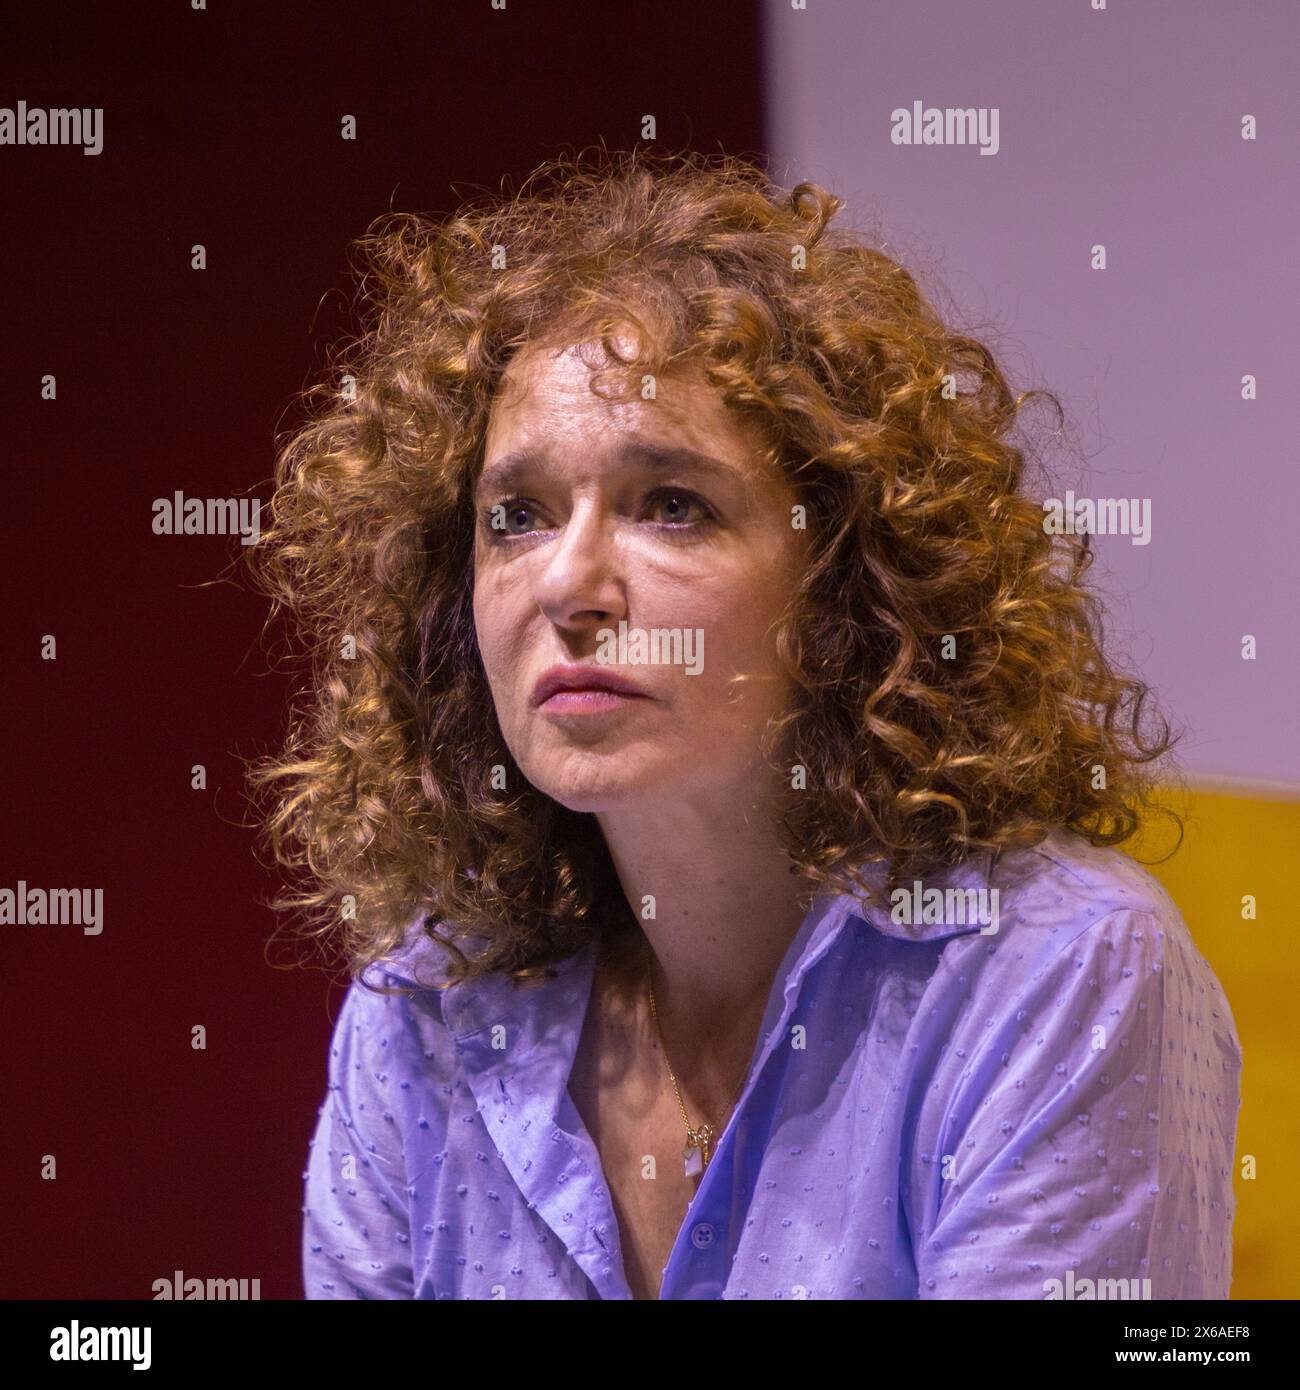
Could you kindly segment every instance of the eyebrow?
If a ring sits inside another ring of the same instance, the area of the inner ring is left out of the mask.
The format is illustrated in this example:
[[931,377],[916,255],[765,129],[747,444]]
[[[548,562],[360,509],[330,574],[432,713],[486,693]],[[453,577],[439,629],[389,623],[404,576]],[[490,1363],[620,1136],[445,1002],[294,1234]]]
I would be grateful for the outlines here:
[[[669,446],[641,440],[628,440],[618,446],[618,455],[630,464],[650,470],[692,472],[734,479],[737,469],[723,461],[684,446]],[[491,488],[509,488],[531,469],[544,466],[546,459],[543,450],[524,448],[506,454],[485,466],[476,485],[476,492]]]

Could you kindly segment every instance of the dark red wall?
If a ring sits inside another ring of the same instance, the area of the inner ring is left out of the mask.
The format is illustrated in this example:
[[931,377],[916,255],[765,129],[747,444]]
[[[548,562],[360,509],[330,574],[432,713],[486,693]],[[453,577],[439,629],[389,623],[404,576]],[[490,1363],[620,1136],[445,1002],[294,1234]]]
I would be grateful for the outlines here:
[[[350,327],[346,245],[385,209],[445,211],[464,193],[602,140],[613,149],[638,142],[643,113],[658,116],[658,145],[754,154],[762,140],[757,5],[551,0],[544,3],[342,3],[78,5],[46,2],[0,20],[0,105],[105,107],[104,149],[96,158],[69,147],[0,147],[1,385],[4,394],[5,756],[2,887],[102,887],[106,925],[97,938],[69,926],[2,926],[4,1082],[0,1148],[6,1209],[0,1297],[151,1298],[151,1283],[180,1269],[192,1276],[261,1278],[262,1297],[297,1297],[301,1172],[323,1085],[328,1033],[340,994],[322,972],[272,968],[292,953],[268,945],[278,921],[265,905],[276,883],[256,858],[240,760],[275,748],[288,687],[260,643],[263,603],[245,587],[219,581],[238,545],[231,538],[154,536],[151,503],[158,496],[232,497],[270,477],[276,432],[294,424],[293,396],[320,370],[324,346]],[[356,143],[338,138],[343,113],[358,117]],[[209,269],[190,270],[189,247],[206,245]],[[207,765],[208,790],[190,790],[192,764]],[[40,378],[57,376],[57,401],[40,400]],[[207,1027],[207,1051],[190,1050],[193,1025]],[[44,635],[57,638],[57,661],[40,659]],[[40,1177],[45,1154],[57,1159],[57,1179]]]

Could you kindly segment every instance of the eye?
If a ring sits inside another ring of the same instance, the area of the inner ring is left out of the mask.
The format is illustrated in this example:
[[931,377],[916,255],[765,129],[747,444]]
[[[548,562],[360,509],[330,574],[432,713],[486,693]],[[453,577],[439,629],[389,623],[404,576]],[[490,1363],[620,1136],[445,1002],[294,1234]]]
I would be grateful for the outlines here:
[[[665,508],[668,512],[663,523],[674,526],[688,526],[712,519],[712,513],[705,503],[696,495],[683,489],[664,487],[649,493],[648,501],[652,509]],[[690,515],[691,508],[696,508],[699,514],[693,521]]]
[[[662,487],[647,494],[647,505],[652,513],[661,513],[657,523],[671,529],[688,529],[704,525],[714,519],[712,511],[697,494],[681,488]],[[482,524],[494,540],[529,535],[536,521],[535,504],[529,499],[514,497],[486,506],[481,513]]]
[[484,526],[494,538],[527,534],[525,528],[533,513],[533,504],[525,498],[508,498],[484,508],[481,515]]

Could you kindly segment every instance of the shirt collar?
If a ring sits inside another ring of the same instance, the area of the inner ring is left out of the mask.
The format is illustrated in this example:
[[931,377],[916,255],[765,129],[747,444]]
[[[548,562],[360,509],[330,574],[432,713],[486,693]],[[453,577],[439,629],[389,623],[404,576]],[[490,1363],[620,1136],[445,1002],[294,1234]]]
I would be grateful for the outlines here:
[[[927,943],[977,933],[982,929],[978,922],[895,922],[886,866],[880,863],[862,866],[859,872],[873,890],[869,902],[858,901],[854,908],[855,915],[879,932],[896,940]],[[907,895],[907,912],[898,914],[914,918],[916,897],[930,890],[947,891],[988,890],[993,886],[990,854],[980,854],[955,865],[942,866],[898,885]]]
[[[804,974],[815,951],[817,958],[850,920],[859,920],[884,935],[905,942],[931,942],[979,931],[978,923],[912,923],[894,921],[885,865],[869,863],[859,866],[859,873],[872,892],[866,900],[855,891],[824,889],[818,893],[782,964],[788,978],[791,971]],[[424,913],[409,928],[402,944],[370,969],[401,986],[423,989],[443,980],[448,953],[423,932]],[[916,885],[923,889],[983,889],[991,884],[985,856],[947,867],[900,886],[911,892]],[[493,976],[440,992],[458,995],[456,1012],[464,1016],[465,1032],[474,1032],[485,1016],[481,1008],[469,1003],[470,995],[490,994],[492,1011],[506,996],[498,988],[485,989],[493,981],[514,988],[504,976]],[[591,948],[587,947],[552,968],[561,976],[582,973],[580,964]],[[517,990],[521,1000],[541,992],[545,985]]]

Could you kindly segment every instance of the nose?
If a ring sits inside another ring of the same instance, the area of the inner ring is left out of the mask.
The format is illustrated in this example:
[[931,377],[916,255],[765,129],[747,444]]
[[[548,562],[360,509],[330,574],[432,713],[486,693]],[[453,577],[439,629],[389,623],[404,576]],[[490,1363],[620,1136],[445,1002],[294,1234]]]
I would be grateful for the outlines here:
[[535,598],[542,613],[557,627],[576,630],[586,626],[615,623],[627,614],[625,587],[615,537],[594,499],[577,503],[557,539],[534,551],[538,564],[533,581]]

